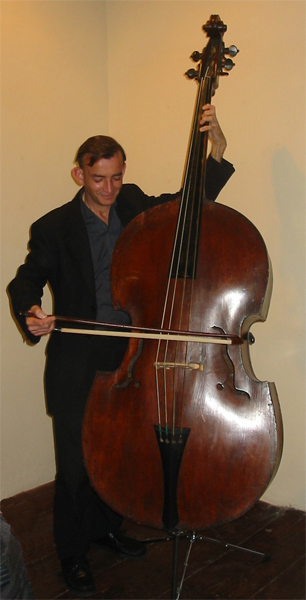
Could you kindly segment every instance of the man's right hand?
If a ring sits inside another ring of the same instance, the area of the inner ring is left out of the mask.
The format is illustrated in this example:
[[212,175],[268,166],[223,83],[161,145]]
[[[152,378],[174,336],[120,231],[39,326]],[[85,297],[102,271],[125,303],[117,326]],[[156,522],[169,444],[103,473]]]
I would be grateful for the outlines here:
[[55,316],[48,316],[39,305],[33,305],[28,312],[33,316],[26,317],[26,324],[31,334],[35,336],[41,336],[50,334],[54,330],[55,324]]

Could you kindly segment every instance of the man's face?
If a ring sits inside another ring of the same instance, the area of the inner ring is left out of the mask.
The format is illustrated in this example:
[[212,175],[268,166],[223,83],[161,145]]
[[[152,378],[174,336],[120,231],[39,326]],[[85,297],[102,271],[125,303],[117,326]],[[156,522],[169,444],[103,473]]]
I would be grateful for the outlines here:
[[108,159],[103,158],[99,160],[91,166],[88,163],[91,156],[85,155],[82,168],[78,167],[74,169],[74,176],[78,183],[84,186],[85,196],[86,203],[91,207],[101,209],[105,208],[107,210],[115,201],[121,189],[126,166],[120,151],[112,157]]

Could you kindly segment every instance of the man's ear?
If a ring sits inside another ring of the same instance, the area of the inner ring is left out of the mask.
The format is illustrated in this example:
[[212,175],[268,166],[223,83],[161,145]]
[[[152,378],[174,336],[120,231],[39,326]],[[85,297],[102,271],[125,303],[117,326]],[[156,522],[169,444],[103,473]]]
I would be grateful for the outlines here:
[[74,180],[78,185],[83,186],[84,182],[84,177],[83,170],[80,168],[82,167],[74,167],[71,172],[72,176]]

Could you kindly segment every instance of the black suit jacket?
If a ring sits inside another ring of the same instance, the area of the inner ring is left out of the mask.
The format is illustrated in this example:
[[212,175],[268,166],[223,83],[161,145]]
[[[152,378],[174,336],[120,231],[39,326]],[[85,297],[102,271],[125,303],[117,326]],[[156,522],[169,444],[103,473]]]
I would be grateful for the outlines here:
[[[28,310],[34,305],[41,305],[44,287],[48,283],[52,292],[54,304],[54,314],[94,320],[97,308],[96,303],[93,266],[89,241],[81,210],[81,200],[83,189],[81,189],[73,200],[53,210],[41,218],[32,225],[29,246],[30,251],[24,264],[18,269],[17,274],[8,287],[14,314],[26,338],[33,343],[37,343],[40,339],[30,334],[25,323],[25,318],[19,314]],[[72,386],[81,386],[83,372],[90,346],[92,336],[63,335],[53,331],[47,345],[46,385],[48,410],[52,413],[60,406],[69,406],[73,401]],[[117,198],[117,211],[123,226],[143,211],[153,206],[173,200],[179,195],[164,194],[158,197],[147,196],[135,184],[124,184]],[[225,160],[220,164],[210,159],[207,164],[206,195],[213,201],[235,169]]]

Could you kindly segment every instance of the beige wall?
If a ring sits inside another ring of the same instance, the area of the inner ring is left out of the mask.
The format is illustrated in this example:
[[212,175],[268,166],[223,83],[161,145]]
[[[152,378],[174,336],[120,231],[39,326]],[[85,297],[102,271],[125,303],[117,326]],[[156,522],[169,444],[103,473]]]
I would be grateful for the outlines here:
[[[24,343],[10,316],[5,288],[25,256],[30,224],[42,214],[71,199],[77,190],[70,174],[76,150],[82,141],[99,131],[108,131],[107,47],[106,6],[104,2],[36,1],[1,1],[2,73],[1,98],[2,236],[1,336],[2,356],[1,386],[2,398],[2,427],[1,498],[5,497],[54,479],[54,463],[51,419],[46,416],[42,380],[45,340],[35,347],[29,347]],[[51,310],[50,297],[46,292],[46,309]]]
[[71,198],[76,189],[69,175],[76,147],[88,136],[98,132],[110,133],[121,141],[129,155],[126,181],[135,181],[149,193],[177,190],[180,185],[195,95],[196,83],[185,80],[183,73],[191,64],[188,57],[194,49],[200,49],[207,43],[200,26],[216,11],[227,25],[226,44],[236,44],[240,49],[235,68],[221,83],[215,99],[218,114],[228,140],[227,158],[235,163],[236,173],[220,197],[220,201],[244,213],[261,230],[272,260],[274,273],[274,292],[267,322],[253,327],[256,343],[252,350],[252,362],[258,379],[276,381],[285,425],[285,442],[283,459],[276,478],[264,496],[270,502],[305,508],[305,422],[304,311],[305,97],[305,4],[303,0],[227,1],[85,1],[13,1],[2,2],[2,304],[2,498],[51,480],[54,474],[51,422],[45,415],[41,377],[44,363],[44,343],[33,349],[24,344],[9,315],[5,287],[25,255],[29,224],[39,215]]

